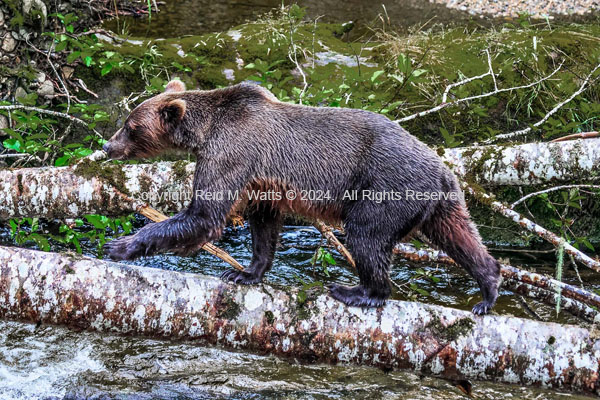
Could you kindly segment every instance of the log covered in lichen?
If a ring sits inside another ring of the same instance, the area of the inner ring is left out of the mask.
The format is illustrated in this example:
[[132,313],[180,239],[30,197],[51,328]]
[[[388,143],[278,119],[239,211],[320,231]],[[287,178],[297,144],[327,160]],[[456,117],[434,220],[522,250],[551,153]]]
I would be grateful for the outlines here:
[[175,339],[192,339],[201,343],[272,354],[306,362],[349,363],[391,369],[410,369],[422,374],[454,379],[476,379],[550,387],[588,393],[598,393],[600,356],[600,343],[594,334],[580,327],[495,316],[478,317],[464,311],[413,302],[389,301],[385,307],[374,309],[348,307],[321,293],[311,293],[301,301],[296,291],[278,289],[267,285],[249,286],[234,285],[205,276],[146,268],[16,248],[0,247],[0,317],[35,322],[67,325],[76,328]]
[[[137,205],[145,203],[166,213],[179,211],[186,206],[191,198],[191,182],[194,169],[193,163],[183,161],[128,165],[116,165],[106,162],[84,160],[73,167],[51,168],[26,168],[14,170],[0,170],[0,197],[6,199],[0,206],[0,219],[20,217],[40,217],[53,218],[78,217],[85,214],[100,213],[116,215],[136,210],[130,201],[124,201],[123,194],[139,201]],[[533,143],[509,147],[488,146],[445,150],[441,157],[461,176],[465,176],[482,183],[523,185],[538,184],[543,182],[586,181],[595,175],[600,165],[600,138],[559,143]]]

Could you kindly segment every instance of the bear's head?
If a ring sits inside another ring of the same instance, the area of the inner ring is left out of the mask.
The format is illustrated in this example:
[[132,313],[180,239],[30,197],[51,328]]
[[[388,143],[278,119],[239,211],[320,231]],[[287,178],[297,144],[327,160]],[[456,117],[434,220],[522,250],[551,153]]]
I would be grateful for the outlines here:
[[174,140],[181,125],[186,111],[186,101],[181,98],[181,94],[186,90],[185,86],[181,81],[173,80],[166,87],[165,92],[147,100],[135,108],[127,118],[122,128],[117,131],[102,148],[110,158],[119,160],[151,157],[160,154],[163,150],[175,147]]

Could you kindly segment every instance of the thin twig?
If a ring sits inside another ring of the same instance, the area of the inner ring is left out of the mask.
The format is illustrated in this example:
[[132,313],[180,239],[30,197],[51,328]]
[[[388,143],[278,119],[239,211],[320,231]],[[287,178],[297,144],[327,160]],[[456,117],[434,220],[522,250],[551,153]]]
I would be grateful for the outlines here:
[[[503,288],[548,304],[554,306],[556,302],[554,296],[555,289],[560,288],[562,295],[563,309],[566,309],[576,315],[581,315],[580,311],[585,310],[584,314],[588,314],[587,306],[596,308],[600,307],[600,295],[534,272],[526,271],[508,264],[501,264],[500,271],[503,278]],[[410,261],[421,262],[432,262],[455,266],[455,261],[442,251],[430,249],[417,249],[410,243],[399,243],[394,248],[394,253]],[[566,305],[567,300],[574,302]]]
[[592,132],[583,132],[572,134],[554,139],[549,142],[559,142],[577,139],[584,139],[600,137],[600,132],[594,131]]
[[16,110],[33,111],[39,113],[67,119],[89,129],[89,125],[84,121],[71,115],[65,113],[44,109],[36,107],[15,104],[11,105],[0,105],[0,110],[9,110],[7,111]]
[[347,249],[337,238],[333,233],[333,228],[321,220],[317,220],[314,225],[319,231],[338,252],[344,257],[353,268],[356,268],[356,265],[351,254]]
[[[444,102],[430,109],[404,117],[394,121],[397,123],[405,122],[411,120],[439,111],[448,107],[457,105],[461,103],[484,98],[506,92],[517,90],[526,89],[537,85],[553,77],[562,67],[563,63],[561,63],[552,73],[536,81],[526,85],[519,86],[495,90],[494,91],[459,99],[451,102],[444,103]],[[488,71],[485,76],[489,75],[491,71]],[[478,77],[474,77],[473,79],[469,78],[469,79],[473,80]]]
[[513,210],[507,205],[497,201],[494,197],[489,195],[484,192],[476,190],[468,185],[463,183],[462,188],[484,204],[488,205],[495,211],[514,221],[522,227],[534,233],[557,247],[564,245],[565,252],[572,255],[578,261],[595,271],[600,272],[600,261],[592,258],[588,256],[568,243],[562,238],[551,232],[541,226],[526,218],[519,213]]
[[489,72],[493,80],[494,85],[494,89],[497,93],[498,89],[498,88],[495,74],[493,70],[492,61],[490,53],[488,49],[485,50],[487,56],[489,71]]
[[531,132],[533,128],[537,128],[543,124],[553,115],[562,108],[562,107],[570,102],[576,97],[586,90],[589,84],[594,73],[600,68],[600,64],[598,64],[588,75],[578,90],[575,92],[568,98],[559,103],[551,110],[540,120],[532,125],[524,129],[498,135],[483,142],[485,144],[489,144],[494,142],[498,140],[509,139],[513,138],[517,136],[521,136]]
[[510,209],[514,209],[518,205],[522,203],[528,199],[542,194],[551,192],[559,190],[575,188],[585,188],[600,189],[600,185],[578,184],[573,185],[563,185],[550,188],[532,193],[528,194],[516,201],[510,205]]
[[2,159],[7,158],[16,158],[25,157],[29,155],[30,154],[24,153],[13,153],[11,154],[4,154],[0,155],[1,160]]
[[48,63],[51,67],[56,77],[60,83],[65,93],[67,100],[67,107],[66,111],[67,115],[70,111],[71,103],[71,97],[69,92],[65,83],[60,76],[60,75],[54,65],[50,59],[50,55],[51,55],[54,49],[55,44],[53,40],[50,48],[47,53],[47,59]]

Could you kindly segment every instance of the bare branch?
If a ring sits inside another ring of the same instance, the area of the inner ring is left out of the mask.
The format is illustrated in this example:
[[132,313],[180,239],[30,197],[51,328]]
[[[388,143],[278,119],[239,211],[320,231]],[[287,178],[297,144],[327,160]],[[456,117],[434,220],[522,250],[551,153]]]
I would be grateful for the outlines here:
[[557,138],[550,141],[554,143],[576,139],[582,139],[595,138],[600,136],[600,132],[599,132],[593,131],[595,132],[582,132],[569,135]]
[[586,90],[589,84],[594,73],[600,68],[600,64],[598,64],[588,75],[578,90],[575,92],[568,98],[559,103],[551,110],[539,121],[535,123],[531,126],[524,129],[515,131],[508,133],[498,135],[483,142],[485,144],[489,144],[494,142],[498,140],[514,138],[515,137],[524,135],[532,131],[534,127],[536,128],[544,124],[547,120],[564,106],[570,102],[576,97]]
[[[557,303],[553,293],[560,288],[562,297],[561,302],[562,308],[574,315],[593,321],[599,313],[590,307],[600,308],[600,296],[596,294],[537,273],[523,270],[506,264],[501,264],[501,274],[503,278],[503,288],[513,292],[545,303],[552,306]],[[455,261],[442,251],[430,249],[417,249],[410,243],[399,243],[394,248],[395,254],[408,260],[418,262],[431,262],[456,266]]]
[[[393,122],[400,123],[415,119],[441,110],[453,106],[466,102],[480,99],[506,92],[530,88],[539,84],[553,77],[562,67],[563,63],[561,63],[552,73],[536,81],[526,85],[494,90],[494,91],[459,99],[451,102],[444,102],[430,109],[404,117]],[[480,77],[474,77],[458,83],[463,84],[479,78]],[[494,73],[489,71],[482,76],[486,76]],[[459,86],[458,84],[454,84],[454,86]]]
[[510,205],[510,209],[514,209],[518,205],[522,203],[528,199],[542,194],[551,192],[559,190],[575,188],[585,188],[600,189],[600,185],[595,185],[578,184],[574,185],[563,185],[550,188],[532,193],[525,196],[514,202]]
[[76,123],[89,129],[89,125],[84,121],[71,115],[65,113],[44,109],[36,107],[15,104],[11,105],[0,105],[0,110],[9,110],[7,111],[15,110],[19,110],[32,111],[61,118],[64,118]]
[[600,260],[593,259],[574,247],[563,239],[555,234],[521,215],[521,214],[511,209],[509,206],[498,201],[493,197],[481,191],[477,191],[468,185],[463,183],[461,185],[465,191],[472,195],[483,203],[488,205],[494,210],[517,223],[523,228],[529,230],[557,247],[564,245],[564,250],[567,254],[571,254],[575,260],[600,273]]

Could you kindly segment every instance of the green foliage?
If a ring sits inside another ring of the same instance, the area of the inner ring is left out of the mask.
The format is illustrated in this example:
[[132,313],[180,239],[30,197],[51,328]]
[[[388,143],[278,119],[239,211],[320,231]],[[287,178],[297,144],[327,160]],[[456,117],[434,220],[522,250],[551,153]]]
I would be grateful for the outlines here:
[[[107,242],[107,235],[110,237],[126,235],[132,231],[132,226],[133,215],[116,218],[111,218],[101,215],[87,215],[82,219],[76,219],[69,223],[61,223],[57,232],[51,233],[51,228],[43,229],[38,218],[11,219],[9,223],[13,240],[19,245],[25,245],[29,242],[34,242],[40,250],[49,251],[58,244],[62,244],[74,249],[79,253],[83,253],[82,242],[93,245],[97,254],[102,256],[102,246]],[[92,250],[88,247],[88,251]]]
[[320,246],[314,254],[311,260],[311,263],[314,267],[318,263],[320,264],[323,270],[324,274],[328,277],[330,276],[328,268],[330,266],[335,266],[336,262],[332,254],[324,247]]

